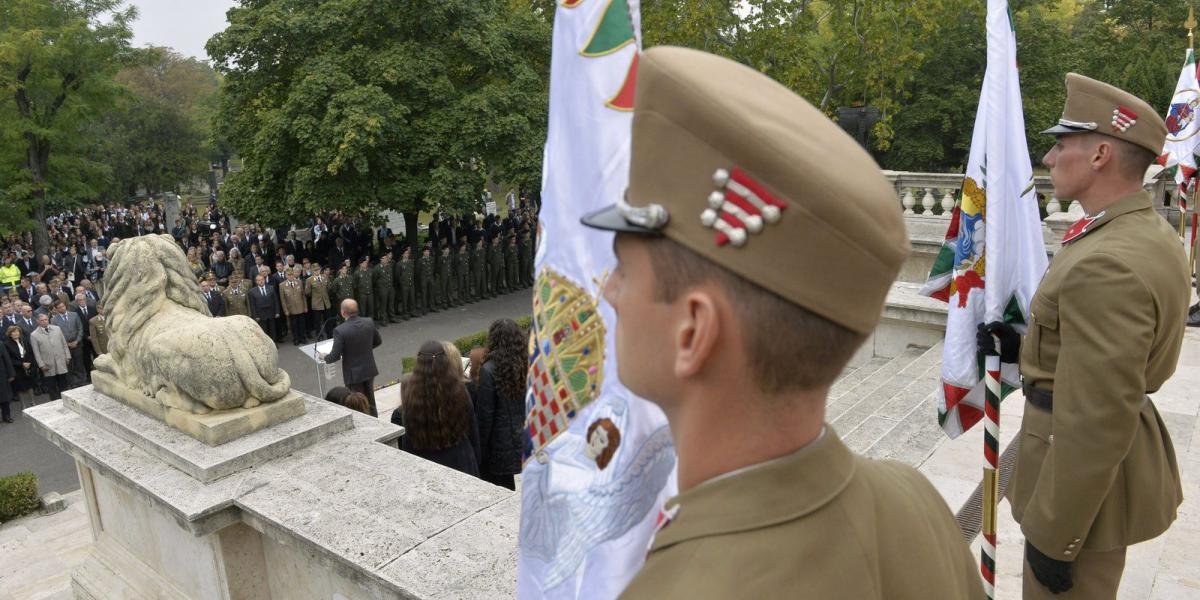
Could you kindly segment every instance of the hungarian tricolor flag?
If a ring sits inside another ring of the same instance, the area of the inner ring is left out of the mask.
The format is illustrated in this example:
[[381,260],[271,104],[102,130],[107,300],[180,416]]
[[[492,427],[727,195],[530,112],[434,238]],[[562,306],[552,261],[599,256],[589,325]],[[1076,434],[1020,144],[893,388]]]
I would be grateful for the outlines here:
[[1178,186],[1182,204],[1186,204],[1186,195],[1195,181],[1197,170],[1197,146],[1200,142],[1200,123],[1197,118],[1197,111],[1200,104],[1200,86],[1197,75],[1197,65],[1194,49],[1188,49],[1175,92],[1170,102],[1165,120],[1168,132],[1163,152],[1159,159],[1159,163],[1174,174],[1174,178]]
[[[982,357],[977,352],[976,331],[979,324],[1003,320],[1023,330],[1029,305],[1047,264],[1037,199],[1032,184],[1032,171],[1027,148],[1017,64],[1015,35],[1005,0],[988,0],[988,59],[961,196],[952,215],[945,242],[921,293],[948,302],[949,308],[943,355],[941,395],[938,412],[939,423],[952,439],[982,419],[985,389]],[[1006,364],[1001,367],[1005,393],[1020,383],[1016,364]]]

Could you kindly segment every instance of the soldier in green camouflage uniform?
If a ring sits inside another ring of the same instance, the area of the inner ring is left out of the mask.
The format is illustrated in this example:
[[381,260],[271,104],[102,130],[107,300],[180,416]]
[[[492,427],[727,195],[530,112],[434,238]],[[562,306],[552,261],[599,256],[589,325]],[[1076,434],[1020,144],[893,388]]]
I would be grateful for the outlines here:
[[373,275],[370,265],[370,255],[364,255],[357,270],[353,273],[354,289],[354,299],[358,302],[360,315],[375,315]]
[[506,240],[504,256],[505,256],[505,269],[507,285],[509,290],[518,290],[521,286],[520,273],[515,235]]
[[425,314],[435,309],[434,305],[434,266],[430,248],[427,246],[422,249],[422,255],[417,262],[415,274],[417,291],[416,295],[420,313]]
[[454,279],[452,271],[453,260],[450,254],[450,248],[448,244],[442,246],[439,258],[435,267],[437,275],[436,279],[437,283],[438,304],[440,309],[451,308],[454,304]]
[[491,296],[487,284],[488,279],[487,274],[488,270],[487,253],[484,247],[484,241],[482,238],[477,241],[471,257],[471,271],[474,284],[475,299],[480,300]]
[[414,266],[411,259],[411,251],[406,247],[400,260],[394,262],[395,306],[396,315],[402,319],[408,319],[415,316],[415,289]]
[[376,322],[382,326],[396,321],[393,311],[394,297],[394,277],[391,251],[385,251],[381,257],[380,261],[372,271],[372,276],[375,293],[375,309],[374,313]]
[[522,230],[517,245],[517,251],[519,267],[519,280],[522,287],[530,287],[532,284],[532,255],[527,231]]
[[508,291],[505,279],[503,249],[500,244],[501,241],[499,235],[492,240],[489,258],[489,272],[491,280],[491,291],[493,296],[500,295]]
[[471,279],[470,274],[470,254],[468,251],[465,241],[458,249],[457,254],[457,268],[456,272],[458,285],[459,303],[464,304],[472,301],[470,290]]
[[350,272],[350,267],[346,265],[342,265],[339,270],[337,277],[331,282],[331,294],[333,302],[332,309],[340,314],[340,309],[342,301],[349,298],[353,298],[354,294],[354,282]]

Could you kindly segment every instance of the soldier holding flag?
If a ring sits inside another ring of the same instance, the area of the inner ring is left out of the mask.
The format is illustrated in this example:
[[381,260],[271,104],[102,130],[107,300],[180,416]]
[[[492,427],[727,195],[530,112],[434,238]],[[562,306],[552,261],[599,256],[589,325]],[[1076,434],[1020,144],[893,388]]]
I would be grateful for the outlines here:
[[1174,520],[1183,495],[1171,438],[1150,396],[1174,373],[1180,353],[1189,293],[1186,258],[1175,231],[1153,209],[1151,195],[1142,189],[1143,175],[1163,146],[1168,127],[1148,103],[1116,87],[1072,73],[1066,77],[1067,101],[1058,125],[1046,131],[1058,140],[1044,158],[1058,198],[1079,200],[1087,215],[1068,230],[1031,303],[1031,323],[1023,342],[1009,326],[994,324],[990,329],[1001,337],[1002,354],[1015,354],[1018,344],[1026,403],[1019,439],[1019,456],[1006,496],[1026,538],[1024,598],[1116,598],[1125,561],[1126,547],[1162,535]]

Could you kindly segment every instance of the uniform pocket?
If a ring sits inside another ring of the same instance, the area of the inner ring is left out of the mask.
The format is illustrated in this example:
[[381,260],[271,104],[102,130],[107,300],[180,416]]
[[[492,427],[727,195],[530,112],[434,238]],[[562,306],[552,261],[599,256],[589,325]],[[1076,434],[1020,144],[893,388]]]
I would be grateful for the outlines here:
[[1059,323],[1058,304],[1051,300],[1040,296],[1035,299],[1031,309],[1031,318],[1034,326],[1029,330],[1037,338],[1029,341],[1036,349],[1036,358],[1040,368],[1053,373],[1057,359],[1057,355],[1060,344],[1059,333]]
[[1015,519],[1020,520],[1037,484],[1043,464],[1051,446],[1052,434],[1052,414],[1027,403],[1024,408],[1017,461],[1006,496],[1009,500]]

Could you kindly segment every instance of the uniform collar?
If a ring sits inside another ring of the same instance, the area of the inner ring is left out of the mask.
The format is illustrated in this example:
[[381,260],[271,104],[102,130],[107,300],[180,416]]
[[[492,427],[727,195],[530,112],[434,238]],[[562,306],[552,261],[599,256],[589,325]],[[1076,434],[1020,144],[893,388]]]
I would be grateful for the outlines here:
[[1064,235],[1062,243],[1067,244],[1075,241],[1098,229],[1107,223],[1123,215],[1140,210],[1152,209],[1151,194],[1144,189],[1122,198],[1096,215],[1083,218],[1071,226]]
[[827,427],[825,435],[811,444],[789,455],[710,480],[668,501],[664,510],[675,515],[670,526],[662,529],[656,536],[651,547],[652,551],[693,539],[755,529],[793,520],[816,511],[839,495],[849,483],[855,471],[855,459],[831,427]]

